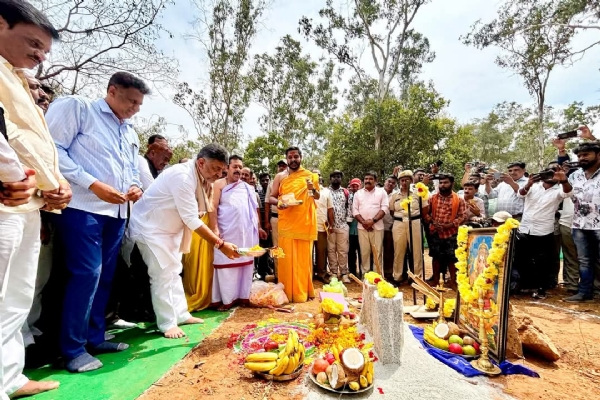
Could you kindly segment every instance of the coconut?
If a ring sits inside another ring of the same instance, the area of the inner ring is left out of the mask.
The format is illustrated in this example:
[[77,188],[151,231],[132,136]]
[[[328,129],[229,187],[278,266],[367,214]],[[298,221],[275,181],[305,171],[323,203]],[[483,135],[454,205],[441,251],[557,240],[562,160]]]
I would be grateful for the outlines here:
[[328,380],[330,385],[333,389],[337,389],[343,386],[346,382],[346,378],[344,370],[340,364],[337,362],[328,367],[326,374],[327,373]]
[[327,384],[328,380],[328,377],[326,373],[324,372],[319,372],[316,377],[316,381],[321,384]]
[[449,334],[450,330],[449,326],[445,323],[438,323],[434,329],[434,332],[437,337],[445,340],[446,339],[450,336]]
[[451,336],[460,334],[460,329],[457,324],[456,324],[452,322],[448,322],[448,329],[449,327],[448,337],[444,338],[446,339]]
[[365,363],[365,357],[359,349],[355,348],[349,348],[344,350],[344,352],[340,355],[343,366],[349,371],[356,372],[356,373],[360,372],[363,368]]

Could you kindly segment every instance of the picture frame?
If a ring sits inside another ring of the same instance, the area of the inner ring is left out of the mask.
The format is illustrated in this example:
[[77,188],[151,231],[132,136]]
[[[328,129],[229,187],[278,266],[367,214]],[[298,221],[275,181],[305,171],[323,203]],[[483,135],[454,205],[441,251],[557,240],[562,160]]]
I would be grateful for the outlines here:
[[[484,308],[491,309],[495,315],[492,320],[486,322],[486,331],[488,339],[489,356],[499,363],[506,359],[506,348],[509,302],[510,281],[514,252],[516,230],[512,229],[504,259],[503,265],[499,270],[498,275],[491,291],[486,296]],[[471,284],[480,271],[487,265],[486,260],[497,230],[496,228],[471,229],[468,234],[467,247],[467,270]],[[480,344],[479,333],[479,318],[471,314],[470,309],[478,307],[477,302],[470,305],[461,301],[459,292],[457,295],[455,317],[455,323]]]

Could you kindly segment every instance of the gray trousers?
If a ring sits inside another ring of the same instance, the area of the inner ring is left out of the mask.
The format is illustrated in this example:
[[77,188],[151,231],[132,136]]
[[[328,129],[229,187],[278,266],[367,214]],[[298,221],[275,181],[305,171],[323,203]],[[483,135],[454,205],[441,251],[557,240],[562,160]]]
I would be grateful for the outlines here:
[[576,246],[572,237],[571,228],[560,224],[560,243],[563,254],[563,267],[562,278],[567,288],[568,289],[577,290],[579,278],[579,266]]

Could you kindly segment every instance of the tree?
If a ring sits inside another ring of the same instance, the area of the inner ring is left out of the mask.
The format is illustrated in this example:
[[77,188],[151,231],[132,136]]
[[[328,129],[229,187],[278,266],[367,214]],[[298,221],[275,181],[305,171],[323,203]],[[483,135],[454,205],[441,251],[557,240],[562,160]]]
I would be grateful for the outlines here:
[[155,41],[163,34],[171,35],[159,23],[161,12],[173,2],[169,0],[124,0],[120,1],[102,0],[32,0],[33,4],[46,14],[58,29],[62,39],[52,52],[52,57],[46,62],[40,65],[36,73],[39,80],[46,81],[60,93],[75,94],[97,89],[97,85],[115,72],[121,70],[128,71],[149,81],[159,84],[172,84],[178,73],[178,63],[156,48]]
[[[351,68],[357,81],[363,84],[372,79],[361,64],[360,50],[354,44],[366,42],[377,74],[377,86],[374,99],[381,105],[391,91],[392,82],[400,75],[406,80],[413,79],[425,62],[431,62],[435,56],[429,49],[428,39],[411,27],[418,10],[430,0],[354,0],[349,2],[348,9],[338,12],[333,4],[333,0],[327,0],[326,7],[319,11],[319,15],[327,20],[327,24],[313,24],[313,20],[305,16],[299,22],[299,31],[333,56],[341,63]],[[383,134],[376,126],[372,134],[376,152],[381,148]],[[342,37],[341,41],[337,38]]]
[[[525,87],[536,100],[537,128],[534,150],[537,157],[537,164],[541,169],[546,150],[544,117],[547,87],[551,72],[558,66],[565,65],[570,61],[573,54],[571,47],[571,41],[574,35],[574,29],[564,25],[550,25],[543,23],[552,17],[553,9],[546,6],[546,2],[540,1],[510,1],[503,4],[498,11],[498,16],[490,22],[484,24],[479,21],[473,25],[471,33],[462,38],[465,44],[476,46],[481,49],[491,46],[496,46],[503,50],[503,54],[497,57],[496,62],[500,67],[510,69],[518,73],[522,77]],[[528,29],[519,31],[516,27],[527,26]]]
[[251,91],[245,72],[248,63],[251,44],[256,35],[258,23],[267,5],[267,0],[210,0],[211,8],[206,8],[203,0],[192,1],[200,15],[193,24],[195,30],[191,37],[201,43],[205,49],[209,65],[209,73],[208,90],[195,91],[189,83],[183,82],[179,84],[177,93],[173,101],[187,111],[194,121],[194,126],[202,142],[206,143],[213,142],[221,144],[230,149],[237,149],[241,138],[240,130],[245,112],[249,104]]
[[276,47],[273,54],[266,53],[255,56],[254,64],[247,78],[251,81],[254,100],[264,108],[267,112],[258,120],[263,132],[275,133],[289,143],[302,146],[307,142],[323,138],[323,132],[319,129],[319,125],[330,118],[337,105],[337,89],[333,83],[335,67],[332,61],[321,66],[308,55],[303,55],[301,44],[290,36],[286,34],[282,39],[280,45]]
[[[289,147],[289,143],[281,136],[272,132],[269,134],[257,137],[249,143],[244,154],[244,165],[248,167],[257,173],[266,172],[274,173],[277,169],[277,162],[284,157],[284,150]],[[265,158],[267,161],[266,166],[264,162]]]
[[[454,130],[454,123],[441,115],[448,102],[430,85],[419,83],[410,87],[404,100],[389,97],[380,102],[370,100],[365,109],[365,115],[361,118],[353,118],[348,112],[338,118],[333,126],[333,132],[329,141],[329,146],[321,164],[321,170],[327,173],[335,169],[341,170],[348,176],[362,176],[365,172],[373,170],[382,174],[391,173],[394,167],[401,164],[409,168],[431,165],[442,153],[441,148],[444,139],[448,138]],[[380,130],[382,141],[382,150],[378,152],[371,138],[375,126]]]

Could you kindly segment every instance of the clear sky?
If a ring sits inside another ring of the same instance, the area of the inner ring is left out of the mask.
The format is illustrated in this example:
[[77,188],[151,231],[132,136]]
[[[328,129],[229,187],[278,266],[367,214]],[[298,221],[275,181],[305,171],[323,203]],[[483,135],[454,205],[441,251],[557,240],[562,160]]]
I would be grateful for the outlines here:
[[[514,101],[525,104],[532,103],[532,99],[522,84],[519,76],[510,71],[500,69],[493,62],[499,51],[492,48],[482,51],[463,45],[458,37],[467,33],[472,23],[479,19],[486,21],[494,17],[499,0],[434,0],[419,11],[413,27],[429,38],[431,48],[437,55],[431,64],[426,65],[420,78],[427,81],[432,80],[437,90],[450,102],[448,113],[462,122],[485,116],[495,104],[505,101]],[[263,24],[255,40],[252,50],[253,54],[273,51],[282,36],[289,34],[303,43],[304,49],[317,59],[324,54],[322,50],[302,38],[297,31],[298,21],[303,15],[318,19],[318,11],[325,5],[325,0],[276,0],[265,16]],[[547,104],[558,108],[575,101],[583,101],[586,105],[600,104],[600,83],[598,85],[600,53],[600,46],[588,52],[583,59],[568,68],[557,69],[551,75],[547,95]],[[176,5],[166,10],[161,23],[174,34],[174,39],[162,39],[159,45],[166,53],[175,56],[180,62],[181,75],[179,79],[187,81],[201,89],[206,79],[207,69],[203,51],[200,45],[183,37],[190,28],[188,23],[191,19],[192,9],[186,0],[178,0]],[[175,126],[182,125],[194,136],[194,130],[191,119],[187,113],[171,102],[172,91],[163,90],[145,101],[139,116],[153,120],[159,115],[165,117],[169,125],[168,134],[174,138],[180,136]],[[245,114],[244,137],[255,137],[261,133],[257,122],[262,112],[260,106],[252,105]],[[585,35],[575,42],[585,43]],[[364,56],[368,62],[368,52]]]

